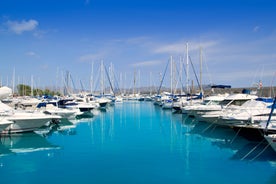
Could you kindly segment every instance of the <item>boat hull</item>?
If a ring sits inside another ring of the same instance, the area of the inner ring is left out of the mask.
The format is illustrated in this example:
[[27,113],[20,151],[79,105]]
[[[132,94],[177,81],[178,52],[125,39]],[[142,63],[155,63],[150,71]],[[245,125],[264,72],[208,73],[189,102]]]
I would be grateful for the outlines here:
[[0,124],[0,133],[12,124],[13,124],[13,122],[8,120],[4,120],[6,121],[1,121]]
[[34,131],[45,125],[53,120],[58,119],[60,119],[60,116],[50,116],[44,115],[46,116],[34,115],[30,115],[29,117],[25,116],[17,116],[5,117],[5,119],[14,122],[11,124],[0,133],[4,134],[19,133],[25,132],[29,132]]

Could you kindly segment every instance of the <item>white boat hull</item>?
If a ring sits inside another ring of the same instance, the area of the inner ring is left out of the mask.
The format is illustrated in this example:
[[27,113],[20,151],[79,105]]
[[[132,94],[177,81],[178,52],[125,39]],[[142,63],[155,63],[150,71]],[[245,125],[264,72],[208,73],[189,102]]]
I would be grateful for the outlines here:
[[268,134],[270,135],[266,135],[264,136],[267,141],[271,147],[272,147],[275,152],[276,152],[276,134]]
[[8,120],[2,120],[0,123],[0,133],[12,124],[13,124],[13,122]]
[[28,113],[20,113],[12,116],[8,116],[3,119],[5,119],[14,122],[11,124],[0,133],[6,134],[17,133],[25,132],[29,132],[34,131],[45,125],[54,119],[60,119],[60,116],[44,115],[32,113],[28,114]]

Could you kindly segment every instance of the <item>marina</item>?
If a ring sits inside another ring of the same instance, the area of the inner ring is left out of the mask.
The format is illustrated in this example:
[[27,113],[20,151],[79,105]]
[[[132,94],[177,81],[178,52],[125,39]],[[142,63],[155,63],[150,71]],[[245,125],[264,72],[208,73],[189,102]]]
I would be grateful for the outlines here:
[[276,76],[275,31],[276,3],[272,1],[205,1],[166,0],[160,1],[138,0],[129,1],[123,0],[40,1],[0,0],[0,174],[0,182],[4,184],[53,184],[57,183],[136,184],[179,184],[188,183],[237,184],[276,184],[276,99],[275,86]]
[[33,132],[1,136],[0,155],[0,165],[1,181],[5,183],[75,183],[79,182],[84,183],[182,183],[207,183],[276,183],[276,155],[274,151],[267,143],[250,141],[238,135],[232,129],[201,122],[184,114],[176,114],[161,108],[148,101],[125,101],[110,106],[105,110],[100,110],[91,118],[74,119],[60,122],[60,124]]

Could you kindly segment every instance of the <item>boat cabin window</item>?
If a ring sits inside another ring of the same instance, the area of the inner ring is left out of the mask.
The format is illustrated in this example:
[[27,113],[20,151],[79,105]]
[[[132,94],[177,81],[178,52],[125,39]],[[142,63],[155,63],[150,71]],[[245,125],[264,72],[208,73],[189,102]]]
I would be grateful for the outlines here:
[[219,105],[226,106],[227,105],[231,105],[240,106],[246,102],[247,101],[249,100],[247,99],[238,99],[234,100],[224,100],[219,103]]
[[247,101],[249,100],[245,99],[241,99],[239,100],[233,100],[233,101],[230,105],[240,106],[246,102]]
[[210,101],[209,105],[217,105],[222,101]]
[[211,101],[209,100],[205,100],[201,103],[204,105],[206,105]]
[[231,102],[233,100],[224,100],[220,102],[219,105],[225,106]]

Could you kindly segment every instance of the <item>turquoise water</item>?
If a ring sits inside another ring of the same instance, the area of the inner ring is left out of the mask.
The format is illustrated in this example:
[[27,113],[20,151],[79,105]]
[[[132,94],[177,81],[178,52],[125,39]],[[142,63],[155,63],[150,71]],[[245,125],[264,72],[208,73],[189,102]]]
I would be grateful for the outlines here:
[[269,147],[262,152],[265,145],[247,141],[243,138],[236,135],[232,129],[210,126],[210,124],[198,122],[181,114],[174,114],[169,111],[165,111],[149,102],[126,102],[109,108],[105,111],[100,112],[91,119],[80,119],[64,123],[58,130],[55,126],[51,132],[43,136],[33,133],[5,137],[1,137],[0,152],[0,183],[131,183],[232,183],[276,183],[276,153]]

